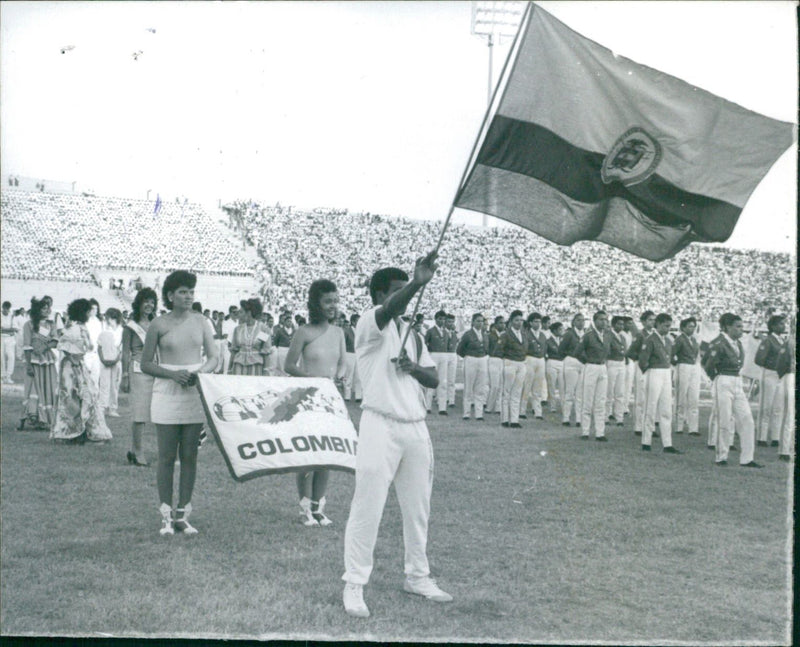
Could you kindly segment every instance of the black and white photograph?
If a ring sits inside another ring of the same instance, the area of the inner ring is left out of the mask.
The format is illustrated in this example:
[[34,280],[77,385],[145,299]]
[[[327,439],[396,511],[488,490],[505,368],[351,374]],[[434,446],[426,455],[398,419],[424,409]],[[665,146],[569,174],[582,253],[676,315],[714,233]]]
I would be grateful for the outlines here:
[[0,298],[2,302],[0,414],[0,634],[3,640],[56,639],[646,645],[794,645],[794,533],[798,163],[798,3],[792,0],[278,1],[0,1]]

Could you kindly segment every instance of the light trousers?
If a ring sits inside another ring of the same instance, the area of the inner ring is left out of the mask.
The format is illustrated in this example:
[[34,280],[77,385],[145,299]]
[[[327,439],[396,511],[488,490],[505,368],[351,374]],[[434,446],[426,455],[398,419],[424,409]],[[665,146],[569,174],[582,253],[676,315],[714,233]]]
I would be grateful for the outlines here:
[[525,378],[526,366],[524,361],[515,361],[507,359],[503,359],[503,390],[501,416],[501,422],[519,423],[519,419],[521,396]]
[[699,401],[701,370],[700,364],[692,364],[678,363],[676,367],[675,392],[676,406],[676,415],[675,432],[681,432],[684,428],[687,424],[689,433],[699,433]]
[[771,440],[776,441],[780,440],[783,416],[784,400],[782,390],[781,381],[776,371],[767,369],[762,369],[759,394],[758,431],[758,441],[764,441]]
[[564,388],[563,377],[563,360],[546,359],[546,377],[549,407],[551,413],[556,412],[558,407],[563,407]]
[[432,396],[435,391],[439,411],[447,411],[447,404],[449,368],[449,354],[442,352],[430,353],[432,359],[436,366],[439,381],[436,389],[426,389],[426,405],[429,410],[431,408]]
[[630,408],[631,399],[633,396],[633,387],[635,378],[636,366],[637,366],[636,362],[629,360],[626,364],[625,375],[624,398],[624,409],[625,413],[630,413]]
[[594,418],[595,437],[603,437],[605,433],[605,417],[608,382],[607,369],[605,364],[587,364],[583,367],[582,390],[581,398],[582,402],[582,413],[581,417],[582,435],[588,436],[591,430],[592,418]]
[[568,356],[563,360],[564,388],[564,392],[562,412],[562,422],[569,422],[574,407],[576,422],[580,422],[582,411],[581,387],[580,386],[583,370],[583,365],[580,361],[573,357]]
[[342,579],[351,583],[363,585],[368,582],[373,568],[373,557],[379,526],[390,486],[393,482],[401,511],[405,551],[404,572],[409,577],[424,577],[430,575],[426,551],[434,463],[432,447],[427,427],[424,421],[407,423],[390,419],[367,409],[361,415],[355,474],[355,487],[344,539],[344,554],[345,572]]
[[608,360],[606,364],[608,379],[608,385],[606,397],[606,418],[612,414],[617,422],[623,422],[625,407],[624,395],[626,366],[624,361]]
[[119,386],[121,378],[121,362],[118,362],[109,368],[101,364],[99,382],[98,404],[101,414],[107,408],[113,412],[117,412],[118,408],[118,404]]
[[0,359],[1,364],[0,368],[1,380],[6,381],[11,380],[14,371],[16,359],[16,338],[12,335],[2,336],[2,345]]
[[645,408],[646,393],[645,392],[645,377],[636,361],[634,372],[634,412],[633,421],[634,431],[642,431],[644,426]]
[[448,357],[447,394],[447,403],[455,405],[455,384],[458,361],[458,355],[454,352],[450,353],[447,353]]
[[218,348],[219,354],[218,367],[214,372],[222,374],[227,374],[230,362],[231,355],[227,339],[218,340]]
[[503,381],[503,359],[496,357],[489,357],[488,362],[488,374],[489,386],[486,407],[486,411],[495,412],[500,412],[501,408]]
[[362,391],[361,384],[356,365],[356,354],[348,352],[346,355],[346,372],[344,380],[344,398],[348,400],[352,398],[359,400],[362,398]]
[[287,355],[288,355],[289,347],[278,347],[273,349],[273,354],[276,354],[277,358],[277,363],[276,368],[283,370],[285,370],[285,363]]
[[546,389],[546,370],[545,359],[537,357],[527,356],[525,361],[526,367],[526,372],[521,399],[521,412],[526,412],[531,409],[535,416],[542,416],[542,402],[546,397],[545,393]]
[[782,395],[784,402],[779,453],[782,455],[792,455],[794,448],[795,414],[795,373],[788,373],[781,378]]
[[463,412],[463,416],[469,416],[471,407],[474,406],[474,412],[476,417],[482,417],[488,393],[488,356],[480,358],[467,356],[464,359],[464,379]]
[[716,461],[727,460],[729,449],[733,442],[734,426],[740,437],[740,464],[745,464],[753,461],[755,440],[754,435],[754,424],[752,412],[743,389],[741,376],[734,376],[718,375],[714,381],[713,388],[716,392],[718,438],[716,444]]
[[650,368],[644,375],[645,390],[644,403],[644,426],[642,438],[642,445],[651,445],[656,421],[659,422],[662,446],[666,448],[672,446],[672,373],[671,368]]
[[85,353],[84,360],[89,375],[89,379],[93,381],[96,389],[99,389],[99,381],[102,364],[99,358],[97,351]]

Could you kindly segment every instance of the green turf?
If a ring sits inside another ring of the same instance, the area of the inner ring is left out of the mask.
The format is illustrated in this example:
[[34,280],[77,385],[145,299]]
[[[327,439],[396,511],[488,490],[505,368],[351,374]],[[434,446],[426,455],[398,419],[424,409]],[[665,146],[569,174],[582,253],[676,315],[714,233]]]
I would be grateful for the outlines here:
[[[261,638],[545,642],[788,644],[790,633],[790,527],[787,514],[793,466],[777,461],[777,449],[758,449],[756,458],[767,466],[761,470],[738,468],[736,453],[729,468],[716,468],[703,438],[676,437],[675,446],[687,450],[684,456],[664,456],[656,439],[652,454],[643,454],[630,428],[610,428],[610,442],[580,441],[575,428],[566,429],[549,413],[545,422],[528,420],[522,430],[501,429],[498,415],[465,423],[453,408],[449,417],[429,416],[436,458],[428,552],[434,577],[456,600],[449,604],[430,603],[402,592],[402,528],[396,498],[390,495],[379,535],[374,573],[364,595],[373,615],[365,621],[348,617],[341,608],[343,533],[353,486],[351,474],[332,472],[326,510],[335,523],[327,528],[305,528],[299,519],[293,475],[265,477],[239,484],[232,480],[216,446],[210,442],[201,449],[192,521],[201,532],[196,538],[160,538],[154,468],[128,467],[124,457],[130,443],[127,398],[122,397],[120,420],[109,419],[115,440],[105,445],[67,446],[50,442],[45,433],[13,431],[20,408],[19,397],[5,388],[2,403],[2,566],[0,582],[0,629],[3,634],[64,634],[132,636],[255,637]],[[147,429],[147,456],[155,460],[155,433]]]

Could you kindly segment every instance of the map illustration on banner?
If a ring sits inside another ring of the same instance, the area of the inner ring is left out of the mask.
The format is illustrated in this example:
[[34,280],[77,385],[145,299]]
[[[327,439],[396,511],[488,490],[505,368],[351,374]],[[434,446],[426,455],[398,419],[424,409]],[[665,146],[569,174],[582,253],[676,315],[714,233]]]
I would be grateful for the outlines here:
[[341,396],[332,381],[324,378],[305,378],[200,374],[198,385],[211,428],[233,478],[241,481],[269,474],[324,468],[354,471],[358,437]]

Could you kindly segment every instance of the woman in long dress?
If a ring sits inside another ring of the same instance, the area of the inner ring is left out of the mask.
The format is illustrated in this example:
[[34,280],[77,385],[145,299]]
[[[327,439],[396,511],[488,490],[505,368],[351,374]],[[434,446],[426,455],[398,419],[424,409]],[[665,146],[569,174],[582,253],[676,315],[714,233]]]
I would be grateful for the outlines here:
[[[51,313],[51,303],[45,299],[38,300],[34,298],[31,301],[30,320],[25,323],[23,331],[23,348],[26,366],[26,374],[31,378],[31,389],[28,393],[24,405],[28,421],[32,424],[34,429],[43,431],[51,429],[55,419],[56,397],[58,377],[56,369],[56,356],[54,349],[58,342],[55,323],[49,320]],[[36,413],[32,415],[32,408],[28,406],[33,395],[37,397]],[[18,428],[23,430],[26,420],[24,416]]]
[[82,444],[86,440],[97,442],[110,440],[112,436],[98,403],[99,399],[98,391],[91,379],[85,361],[85,357],[92,347],[86,323],[91,306],[87,299],[77,299],[68,305],[68,315],[70,324],[64,331],[58,342],[58,348],[62,354],[60,373],[58,403],[54,425],[50,434],[50,439]]
[[[202,314],[192,311],[196,275],[180,270],[170,274],[165,280],[162,289],[162,299],[169,312],[153,320],[147,331],[141,359],[141,371],[154,377],[151,405],[151,419],[156,427],[158,446],[157,482],[162,522],[161,536],[174,535],[176,530],[189,536],[198,532],[188,521],[192,509],[191,500],[196,474],[198,442],[206,418],[197,386],[197,373],[211,373],[217,366],[218,350],[213,338],[213,332]],[[179,454],[180,458],[178,506],[172,514],[174,462]]]
[[240,375],[263,375],[267,356],[272,352],[271,339],[271,334],[260,321],[263,310],[262,302],[258,298],[253,298],[240,302],[240,322],[235,329],[231,341],[231,374]]
[[146,422],[150,422],[150,410],[154,377],[141,371],[141,360],[147,331],[157,309],[158,299],[156,292],[149,288],[143,288],[136,295],[132,304],[132,314],[123,330],[122,353],[122,375],[121,392],[130,393],[130,400],[132,420],[132,434],[131,447],[127,454],[128,463],[133,465],[148,466],[142,445],[142,437]]
[[85,360],[91,379],[99,392],[99,384],[101,364],[98,352],[98,342],[99,336],[103,331],[103,323],[100,317],[100,307],[98,302],[93,298],[88,300],[92,306],[86,324],[86,328],[89,333],[92,349],[86,356]]
[[[337,315],[339,297],[335,283],[322,279],[313,282],[309,289],[308,304],[310,323],[300,326],[294,335],[286,358],[285,371],[294,377],[324,377],[332,379],[340,387],[346,373],[346,349],[344,331],[333,323]],[[304,522],[305,526],[329,525],[332,521],[324,514],[325,496],[330,470],[320,469],[298,472],[297,483],[301,512],[306,518]]]

